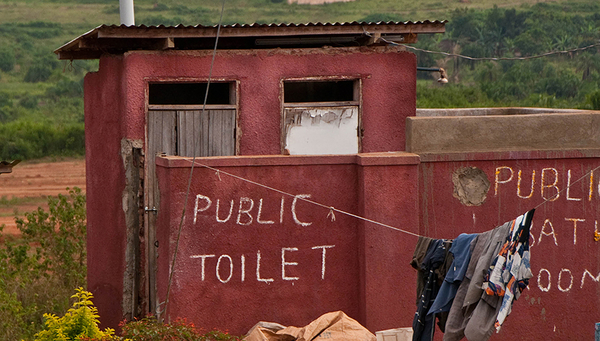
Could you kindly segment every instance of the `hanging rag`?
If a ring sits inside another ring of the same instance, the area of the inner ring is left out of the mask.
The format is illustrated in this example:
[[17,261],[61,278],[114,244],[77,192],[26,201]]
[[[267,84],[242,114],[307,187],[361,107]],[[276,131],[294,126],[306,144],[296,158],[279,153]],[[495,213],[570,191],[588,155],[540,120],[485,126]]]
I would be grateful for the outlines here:
[[472,242],[477,236],[477,234],[460,234],[453,242],[449,251],[453,256],[453,261],[448,272],[445,277],[444,281],[440,288],[435,300],[427,314],[435,314],[449,311],[459,286],[464,278],[469,262],[471,258]]
[[[451,263],[449,249],[451,245],[451,241],[441,240],[431,240],[424,257],[419,270],[422,274],[424,279],[421,293],[417,302],[417,310],[413,322],[413,341],[428,341],[433,339],[435,329],[434,324],[435,316],[427,314],[436,296],[447,269]],[[440,272],[444,273],[444,276],[440,276]]]

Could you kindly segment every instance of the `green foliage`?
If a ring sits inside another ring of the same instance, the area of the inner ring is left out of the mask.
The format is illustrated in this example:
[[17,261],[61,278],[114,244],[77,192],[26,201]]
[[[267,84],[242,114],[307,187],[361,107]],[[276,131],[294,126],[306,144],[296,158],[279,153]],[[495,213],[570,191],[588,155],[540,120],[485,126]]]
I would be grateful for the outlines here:
[[8,48],[9,47],[0,47],[0,70],[7,72],[12,71],[16,62],[16,60],[15,55],[13,50]]
[[235,336],[229,335],[228,333],[215,330],[204,334],[200,329],[196,328],[193,323],[189,322],[185,319],[178,319],[171,323],[164,323],[160,322],[153,316],[149,316],[142,319],[129,322],[125,321],[121,323],[122,333],[122,338],[126,340],[137,341],[216,341],[237,341],[242,339]]
[[591,105],[591,109],[596,110],[600,110],[600,90],[596,90],[588,95],[587,98],[588,103]]
[[69,298],[72,288],[85,285],[86,265],[86,256],[85,197],[77,187],[69,191],[69,195],[60,195],[56,198],[48,198],[49,213],[40,208],[25,215],[25,219],[15,219],[21,236],[17,237],[2,234],[0,246],[0,339],[7,340],[29,339],[44,326],[43,313],[64,314],[69,305]]
[[35,341],[71,341],[80,340],[84,338],[93,338],[103,340],[110,340],[114,334],[113,329],[108,329],[101,331],[98,326],[99,322],[99,316],[96,308],[91,301],[94,295],[78,287],[75,294],[70,297],[76,300],[72,306],[64,316],[60,318],[53,314],[44,314],[45,322],[45,329],[35,335]]
[[84,142],[84,127],[83,123],[74,123],[60,126],[50,125],[42,121],[24,120],[19,120],[1,124],[0,122],[0,158],[5,159],[33,159],[51,155],[60,156],[66,156],[83,155],[85,151]]

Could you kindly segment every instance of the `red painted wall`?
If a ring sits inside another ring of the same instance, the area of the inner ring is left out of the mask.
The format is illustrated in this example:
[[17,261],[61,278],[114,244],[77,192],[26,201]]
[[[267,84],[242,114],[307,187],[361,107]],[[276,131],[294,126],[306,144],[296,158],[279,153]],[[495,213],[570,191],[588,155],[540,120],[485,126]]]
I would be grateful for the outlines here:
[[[403,235],[337,212],[333,222],[328,207],[366,216],[395,225],[408,225],[413,232],[417,231],[418,219],[414,197],[416,193],[416,155],[395,154],[391,156],[368,155],[360,156],[297,157],[274,156],[215,159],[200,158],[198,162],[220,168],[221,174],[202,167],[195,168],[171,286],[168,311],[169,317],[186,316],[206,328],[226,329],[237,334],[243,334],[258,321],[275,321],[288,325],[305,325],[325,312],[342,310],[373,330],[392,328],[400,321],[412,319],[414,300],[404,300],[404,293],[414,286],[414,273],[406,267],[412,255],[405,252],[415,241]],[[177,236],[191,163],[176,157],[157,160],[161,193],[168,193],[168,198],[161,198],[161,212],[170,212],[159,217],[162,234],[159,238],[159,293],[161,303],[166,301],[169,271],[177,243]],[[305,195],[327,207],[316,206],[228,176],[225,171],[295,195]]]
[[[318,202],[406,230],[438,238],[452,238],[463,232],[482,232],[518,216],[583,176],[570,190],[561,192],[558,199],[538,207],[533,224],[532,268],[534,277],[499,334],[493,338],[562,339],[590,339],[598,315],[599,282],[598,243],[593,240],[600,200],[599,174],[582,176],[597,166],[600,154],[597,150],[550,152],[506,152],[479,154],[426,155],[379,153],[375,152],[404,150],[404,119],[415,112],[415,55],[394,50],[356,49],[219,51],[213,73],[214,78],[239,81],[240,152],[247,157],[202,158],[201,162],[294,194],[308,194]],[[298,202],[292,211],[293,198],[285,198],[280,222],[281,195],[202,168],[195,168],[190,198],[185,202],[189,160],[167,158],[157,160],[161,199],[158,230],[159,246],[159,298],[164,301],[182,208],[187,208],[171,292],[168,315],[188,317],[207,329],[218,327],[242,334],[260,319],[302,326],[326,311],[342,309],[373,331],[411,325],[415,307],[415,272],[408,266],[416,240],[414,236],[336,213],[333,223],[328,215],[329,209]],[[145,140],[147,82],[162,80],[206,80],[211,54],[198,52],[132,52],[120,57],[101,57],[99,72],[86,75],[85,88],[88,218],[88,287],[94,293],[104,325],[115,326],[122,317],[123,273],[125,266],[125,220],[121,201],[126,179],[119,147],[123,138]],[[271,156],[280,152],[281,79],[308,76],[353,76],[363,80],[362,121],[365,132],[361,148],[372,154],[308,157]],[[482,206],[463,206],[453,195],[452,173],[462,167],[480,167],[492,184]],[[225,220],[232,199],[232,215],[227,222],[217,222],[215,210],[219,199],[219,219]],[[535,169],[536,176],[531,197],[531,176]],[[199,212],[194,213],[196,197]]]
[[[164,52],[130,52],[122,56],[102,56],[99,71],[87,75],[85,80],[86,154],[88,213],[88,287],[95,295],[104,324],[114,327],[124,317],[121,302],[123,295],[123,272],[125,268],[125,248],[126,238],[122,196],[125,185],[124,168],[120,150],[122,138],[145,142],[146,126],[147,84],[151,81],[204,81],[208,78],[212,56],[210,52],[188,51],[168,51]],[[212,79],[239,81],[239,124],[240,132],[239,148],[242,155],[280,154],[281,94],[281,81],[285,78],[312,77],[348,77],[362,80],[362,122],[365,133],[361,149],[366,152],[400,150],[404,147],[404,118],[415,113],[415,75],[416,59],[414,55],[395,48],[330,48],[324,49],[233,51],[218,51],[215,61]],[[171,193],[162,193],[163,201]],[[358,287],[345,289],[358,292]]]
[[[405,140],[404,136],[405,118],[415,113],[416,97],[416,59],[413,53],[401,52],[395,48],[333,48],[329,49],[301,49],[217,51],[212,76],[215,80],[239,80],[239,127],[241,131],[240,155],[261,155],[280,154],[282,79],[312,77],[349,77],[363,80],[362,102],[362,122],[365,136],[362,141],[362,152],[404,151]],[[126,102],[125,110],[127,135],[143,137],[144,113],[146,102],[145,93],[148,81],[207,80],[213,52],[179,52],[150,53],[134,52],[126,54],[123,61],[123,78]]]
[[95,296],[95,303],[102,318],[103,325],[115,327],[123,317],[121,303],[123,292],[123,273],[125,266],[125,250],[126,244],[124,215],[121,205],[121,198],[125,185],[125,180],[123,164],[120,154],[121,139],[126,136],[122,129],[125,123],[120,113],[124,104],[122,81],[122,58],[111,57],[100,60],[100,72],[86,74],[85,81],[85,112],[87,219],[87,278],[88,288]]
[[[515,304],[500,333],[493,339],[564,340],[588,340],[594,338],[594,325],[600,315],[599,295],[600,291],[600,243],[593,240],[600,214],[600,188],[598,169],[591,177],[589,172],[600,165],[598,150],[588,150],[584,152],[574,151],[547,152],[543,151],[521,152],[509,152],[423,156],[419,167],[420,197],[422,217],[421,234],[438,238],[452,238],[463,232],[469,233],[486,231],[514,218],[537,206],[532,225],[531,242],[531,266],[533,274],[529,286]],[[481,206],[463,206],[453,195],[452,173],[463,167],[477,167],[484,171],[490,182],[490,188],[485,201]],[[558,198],[551,199],[559,192]]]
[[[305,157],[276,156],[233,158],[200,158],[197,162],[294,194],[310,194],[312,200],[411,232],[437,238],[453,238],[462,233],[485,232],[537,206],[533,224],[531,242],[533,277],[500,332],[491,339],[591,339],[598,314],[599,267],[598,260],[599,242],[594,241],[600,196],[598,177],[585,174],[599,165],[600,152],[564,152],[516,152],[417,156],[405,153],[367,154],[355,156]],[[328,216],[328,209],[299,201],[295,210],[300,222],[310,222],[309,226],[300,226],[293,218],[291,198],[284,198],[283,223],[279,223],[281,194],[199,166],[195,168],[171,291],[169,316],[186,316],[209,328],[216,327],[242,334],[258,321],[265,320],[301,326],[325,312],[341,309],[373,331],[411,325],[415,307],[415,272],[409,265],[417,237],[390,228],[336,213],[334,223]],[[165,300],[170,262],[173,257],[191,160],[165,158],[158,161],[161,192],[170,196],[162,202],[161,210],[170,212],[160,218],[160,225],[170,227],[162,230],[159,279],[161,301]],[[481,206],[464,206],[453,195],[452,173],[465,166],[482,169],[491,184],[486,199]],[[313,247],[327,245],[325,277],[320,278],[322,249]],[[233,199],[232,215],[227,222],[217,222],[216,211],[217,198],[219,202],[219,219],[226,219]],[[257,276],[257,251],[261,254],[260,272]],[[558,199],[544,203],[560,190]],[[242,255],[245,269],[242,281]],[[205,261],[202,281],[202,257]],[[533,170],[536,174],[531,188]]]

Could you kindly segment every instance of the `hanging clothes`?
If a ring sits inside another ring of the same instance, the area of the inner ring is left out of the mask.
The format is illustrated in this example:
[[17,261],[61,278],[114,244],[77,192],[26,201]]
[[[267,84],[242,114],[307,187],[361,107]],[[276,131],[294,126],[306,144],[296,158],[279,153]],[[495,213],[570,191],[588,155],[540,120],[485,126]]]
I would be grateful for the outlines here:
[[459,286],[464,278],[471,257],[472,247],[472,242],[477,236],[477,234],[460,234],[453,242],[449,251],[453,256],[453,261],[445,278],[443,283],[440,288],[437,296],[428,313],[429,314],[434,314],[449,311]]
[[[417,341],[428,341],[433,339],[435,329],[434,324],[435,316],[427,314],[437,294],[442,281],[452,261],[449,251],[452,242],[444,240],[428,240],[424,237],[420,237],[413,259],[417,263],[423,255],[423,259],[419,267],[419,282],[417,286],[422,288],[419,294],[417,304],[417,310],[413,322],[413,340]],[[429,244],[425,254],[421,253],[425,244]],[[414,267],[413,261],[410,263]]]
[[[479,236],[473,249],[471,260],[463,281],[459,287],[450,311],[444,336],[444,341],[452,341],[459,340],[465,337],[470,341],[485,341],[490,338],[494,330],[498,330],[504,319],[508,314],[513,301],[527,284],[530,277],[529,258],[529,234],[532,211],[521,216]],[[490,291],[498,294],[490,295]]]
[[508,237],[500,252],[493,261],[489,269],[484,286],[487,295],[494,296],[503,296],[501,306],[495,324],[496,332],[500,330],[501,326],[505,319],[511,311],[512,304],[520,295],[523,290],[527,287],[529,280],[533,275],[530,268],[530,254],[529,249],[530,227],[534,211],[532,210],[522,216],[518,217],[513,223]]
[[445,332],[443,338],[444,341],[459,341],[465,337],[465,330],[470,321],[473,316],[473,312],[477,306],[482,296],[483,290],[481,287],[483,283],[483,278],[485,273],[489,267],[492,257],[499,252],[503,242],[507,235],[510,225],[507,223],[492,230],[480,233],[473,242],[474,245],[469,264],[463,280],[459,287],[450,310],[445,327]]

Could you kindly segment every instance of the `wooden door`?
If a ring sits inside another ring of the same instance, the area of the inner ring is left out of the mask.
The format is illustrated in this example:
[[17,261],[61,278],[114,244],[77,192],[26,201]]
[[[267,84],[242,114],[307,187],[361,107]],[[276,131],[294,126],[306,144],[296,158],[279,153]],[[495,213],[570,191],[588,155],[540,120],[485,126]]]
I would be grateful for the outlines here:
[[156,291],[156,261],[159,246],[156,239],[156,222],[160,207],[160,195],[156,173],[155,158],[157,154],[177,155],[190,157],[195,156],[218,156],[235,155],[236,147],[236,109],[210,109],[203,112],[199,110],[149,110],[148,114],[146,171],[145,200],[145,208],[146,256],[147,262],[146,271],[149,312],[156,314],[158,305]]

